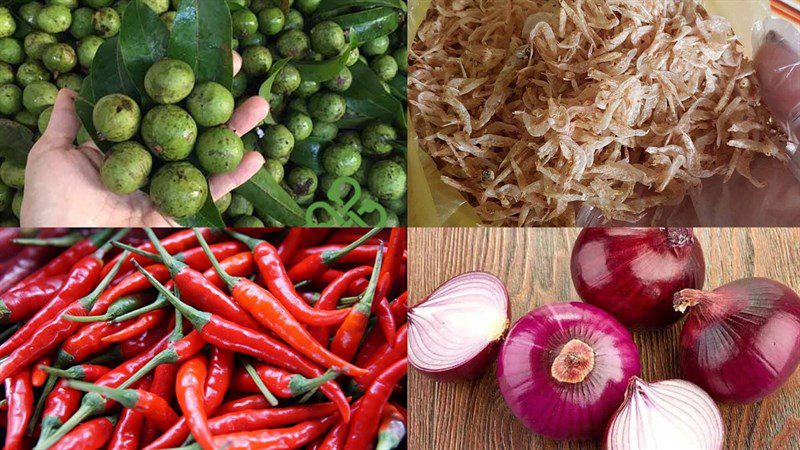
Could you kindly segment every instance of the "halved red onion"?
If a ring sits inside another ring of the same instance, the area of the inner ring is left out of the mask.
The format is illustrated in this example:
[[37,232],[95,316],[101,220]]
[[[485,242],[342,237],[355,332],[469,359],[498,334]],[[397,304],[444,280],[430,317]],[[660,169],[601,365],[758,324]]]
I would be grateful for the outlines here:
[[667,450],[678,449],[719,450],[724,446],[724,427],[719,409],[709,395],[698,386],[687,381],[677,379],[648,383],[637,377],[633,377],[628,384],[624,401],[609,423],[605,438],[605,450]]
[[447,281],[422,301],[408,310],[408,328],[409,362],[417,370],[440,381],[447,381],[458,378],[468,379],[478,377],[495,356],[498,344],[508,328],[510,317],[510,305],[506,287],[497,277],[489,273],[476,271],[462,274]]

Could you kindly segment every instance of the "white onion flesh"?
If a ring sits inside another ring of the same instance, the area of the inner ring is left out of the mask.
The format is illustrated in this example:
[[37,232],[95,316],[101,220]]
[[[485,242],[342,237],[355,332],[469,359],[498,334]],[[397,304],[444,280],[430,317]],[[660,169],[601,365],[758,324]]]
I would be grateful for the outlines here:
[[613,417],[609,425],[605,441],[605,448],[609,450],[669,450],[680,449],[703,450],[722,450],[724,439],[724,427],[719,409],[709,395],[698,386],[685,380],[668,380],[652,383],[647,383],[635,376],[629,384],[624,401]]
[[503,283],[494,275],[483,272],[469,272],[451,279],[434,291],[427,299],[411,308],[408,313],[409,363],[420,370],[434,372],[446,371],[464,364],[498,341],[504,335],[509,323],[509,304],[507,291]]

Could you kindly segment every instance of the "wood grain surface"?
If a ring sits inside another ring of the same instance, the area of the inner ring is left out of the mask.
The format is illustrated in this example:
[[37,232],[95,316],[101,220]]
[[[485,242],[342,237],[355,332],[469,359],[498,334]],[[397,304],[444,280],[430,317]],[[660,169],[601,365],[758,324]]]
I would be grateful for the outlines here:
[[[513,310],[512,322],[535,307],[544,303],[579,300],[571,282],[569,260],[573,242],[580,229],[567,229],[409,228],[409,250],[410,256],[409,287],[411,302],[417,301],[451,277],[466,271],[481,270],[492,272],[507,283]],[[409,447],[416,450],[567,449],[600,449],[599,441],[557,442],[534,435],[518,422],[506,406],[498,388],[493,365],[480,380],[471,382],[437,383],[411,369],[409,376]],[[707,268],[705,288],[713,288],[735,279],[752,276],[761,276],[779,280],[800,292],[800,229],[696,229],[696,233],[703,246]],[[726,449],[800,449],[800,369],[778,392],[757,403],[744,406],[721,406],[726,432]],[[642,360],[642,374],[645,381],[680,377],[677,355],[679,323],[663,330],[634,333]]]

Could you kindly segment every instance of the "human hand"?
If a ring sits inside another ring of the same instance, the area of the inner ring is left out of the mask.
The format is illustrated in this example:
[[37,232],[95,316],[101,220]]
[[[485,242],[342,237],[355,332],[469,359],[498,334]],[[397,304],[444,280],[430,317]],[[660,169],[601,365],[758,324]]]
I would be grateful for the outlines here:
[[[101,182],[99,171],[104,155],[91,140],[76,147],[74,142],[81,125],[74,108],[74,101],[78,94],[63,88],[59,93],[47,129],[31,150],[28,156],[25,176],[26,183],[19,223],[24,227],[66,227],[84,226],[107,227],[138,226],[161,227],[178,225],[174,220],[159,213],[147,194],[140,191],[124,196],[112,193]],[[238,167],[234,171],[210,176],[210,195],[216,200],[250,179],[263,165],[264,159],[257,151],[246,153]],[[269,112],[269,104],[263,98],[256,96],[248,99],[235,110],[227,126],[241,136],[257,126]],[[234,74],[241,68],[241,58],[234,53]]]

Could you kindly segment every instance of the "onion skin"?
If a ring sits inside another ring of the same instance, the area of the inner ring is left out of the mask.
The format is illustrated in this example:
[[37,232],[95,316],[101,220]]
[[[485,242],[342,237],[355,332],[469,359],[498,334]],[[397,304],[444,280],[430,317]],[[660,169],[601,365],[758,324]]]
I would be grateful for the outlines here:
[[[625,327],[605,311],[585,303],[573,302],[544,305],[533,310],[514,324],[500,350],[497,371],[499,387],[508,406],[523,424],[534,432],[555,439],[581,439],[601,436],[609,419],[623,400],[628,380],[640,373],[639,355],[631,334]],[[588,345],[594,352],[593,368],[580,383],[559,382],[550,372],[554,362],[567,343],[576,339]]]
[[653,383],[648,383],[634,376],[629,382],[624,401],[609,423],[604,442],[604,450],[665,450],[682,449],[705,450],[722,450],[724,441],[724,427],[720,411],[709,395],[696,385],[684,380],[666,380]]
[[718,401],[734,403],[748,403],[760,400],[783,385],[800,364],[800,297],[786,285],[764,278],[748,278],[729,283],[709,292],[682,292],[676,296],[676,307],[681,306],[681,296],[692,294],[698,304],[691,306],[680,335],[679,355],[681,368],[686,379],[700,386]]
[[705,264],[702,249],[690,228],[584,228],[574,244],[571,260],[571,274],[575,288],[581,299],[608,312],[628,327],[645,328],[666,326],[679,320],[681,315],[672,308],[673,295],[682,289],[702,289],[705,277]]
[[[460,380],[470,380],[479,378],[494,360],[499,348],[499,344],[505,336],[511,319],[511,307],[506,285],[494,275],[490,273],[479,271],[471,271],[459,275],[448,280],[435,289],[430,295],[409,309],[408,313],[409,333],[409,363],[419,372],[439,382],[448,382]],[[482,349],[465,360],[446,368],[433,370],[420,363],[417,353],[416,336],[421,326],[415,316],[420,308],[428,305],[430,301],[439,298],[439,296],[468,279],[482,279],[495,287],[502,303],[501,308],[505,316],[505,324],[494,340],[486,342]]]

